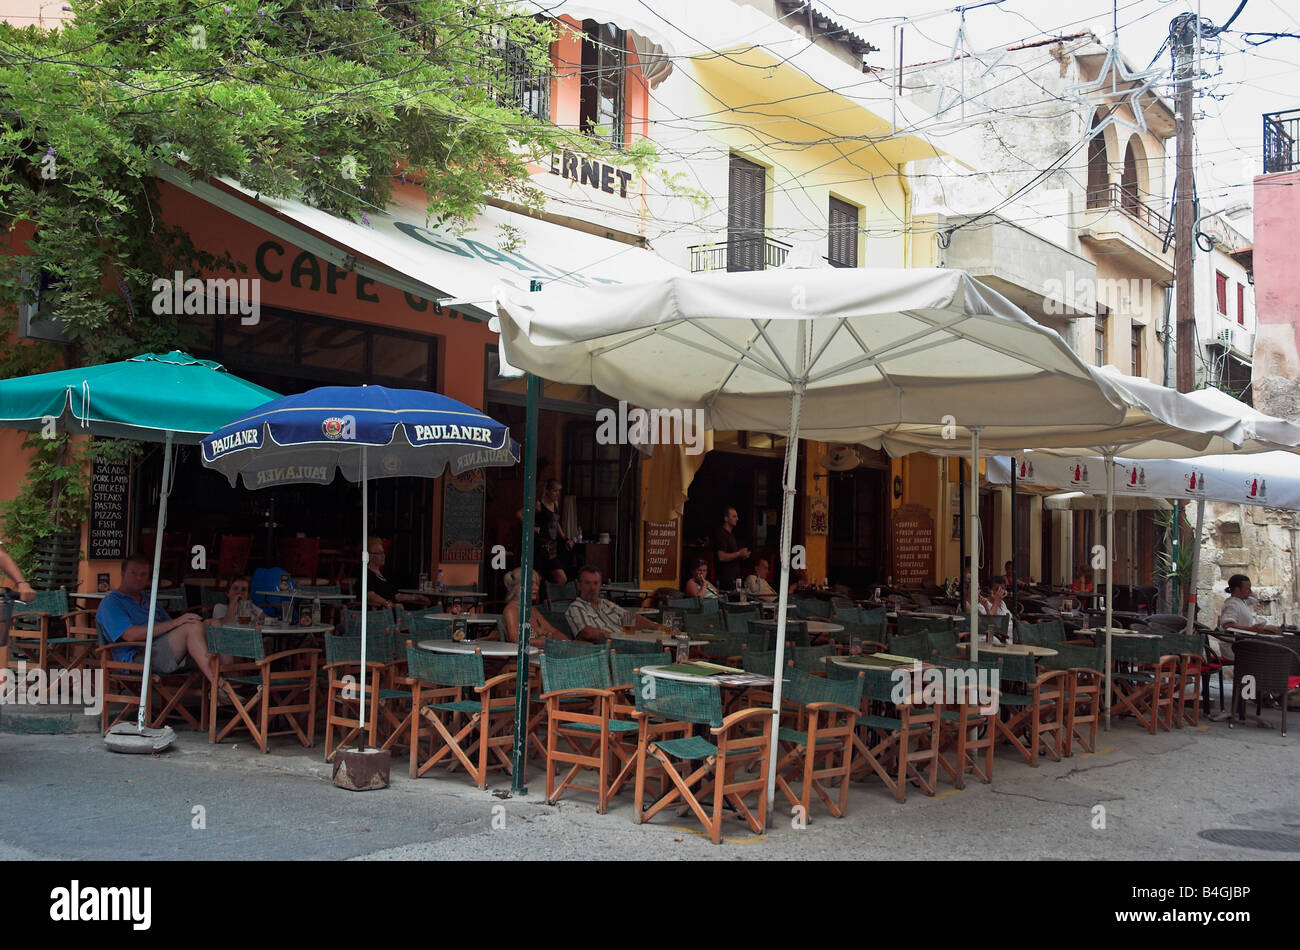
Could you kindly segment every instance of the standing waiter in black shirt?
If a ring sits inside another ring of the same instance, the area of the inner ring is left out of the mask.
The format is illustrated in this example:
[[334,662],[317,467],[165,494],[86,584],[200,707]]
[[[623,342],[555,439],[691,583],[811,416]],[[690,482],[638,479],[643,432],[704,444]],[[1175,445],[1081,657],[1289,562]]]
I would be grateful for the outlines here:
[[719,589],[725,592],[734,589],[736,581],[741,577],[742,560],[750,557],[750,548],[738,546],[734,531],[739,519],[735,508],[729,508],[725,511],[722,523],[716,531],[714,539],[716,574]]

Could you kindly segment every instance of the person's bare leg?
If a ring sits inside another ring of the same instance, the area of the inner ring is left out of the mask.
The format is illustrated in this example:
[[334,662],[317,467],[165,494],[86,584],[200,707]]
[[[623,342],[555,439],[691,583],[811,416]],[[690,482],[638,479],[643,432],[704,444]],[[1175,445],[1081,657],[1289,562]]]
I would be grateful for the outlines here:
[[551,582],[558,584],[563,584],[567,582],[567,576],[564,570],[557,568],[551,572]]
[[[179,656],[187,654],[192,658],[199,671],[211,682],[213,678],[210,662],[205,628],[201,621],[193,621],[181,625],[166,635],[175,655]],[[231,658],[222,656],[222,663],[230,662]]]

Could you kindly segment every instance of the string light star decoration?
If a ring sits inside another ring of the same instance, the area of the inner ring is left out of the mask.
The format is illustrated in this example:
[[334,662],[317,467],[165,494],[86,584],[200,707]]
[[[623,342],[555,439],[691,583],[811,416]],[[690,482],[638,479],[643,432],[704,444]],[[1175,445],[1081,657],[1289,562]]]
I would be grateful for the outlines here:
[[[1084,142],[1103,132],[1110,125],[1142,134],[1148,131],[1141,100],[1144,95],[1157,96],[1152,87],[1165,71],[1161,68],[1135,72],[1130,70],[1120,54],[1117,44],[1111,44],[1096,78],[1090,82],[1076,84],[1067,88],[1064,96],[1069,100],[1089,107],[1094,111],[1106,108],[1103,119],[1084,130]],[[1133,117],[1132,121],[1121,114],[1121,107],[1127,102]]]

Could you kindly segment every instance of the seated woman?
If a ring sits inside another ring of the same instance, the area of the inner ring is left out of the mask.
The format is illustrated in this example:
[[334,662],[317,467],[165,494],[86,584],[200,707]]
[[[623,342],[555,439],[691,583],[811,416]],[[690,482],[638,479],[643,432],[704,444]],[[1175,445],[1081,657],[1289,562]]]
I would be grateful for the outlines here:
[[[517,567],[506,574],[504,580],[507,593],[507,601],[502,612],[506,640],[517,643],[519,639],[520,615],[520,587],[521,569]],[[531,627],[530,646],[544,649],[547,638],[570,639],[567,635],[553,627],[542,615],[536,606],[540,587],[540,576],[537,571],[532,571],[530,621]]]
[[1084,568],[1080,567],[1076,573],[1075,579],[1070,589],[1077,592],[1091,592],[1093,587]]
[[686,596],[701,598],[719,598],[722,594],[707,580],[708,566],[707,560],[700,558],[695,563],[693,573],[685,586]]
[[[977,606],[978,613],[982,616],[995,616],[1011,618],[1011,611],[1005,602],[1006,590],[1005,583],[999,578],[995,578],[992,582],[987,594],[980,597]],[[1000,631],[993,634],[996,639],[1009,643],[1013,641],[1009,626],[1004,632]]]
[[238,577],[231,580],[227,592],[227,601],[213,606],[211,617],[203,622],[208,625],[234,624],[238,622],[238,607],[241,600],[247,600],[250,613],[250,623],[256,623],[265,619],[265,615],[261,608],[250,601],[250,581],[248,577]]

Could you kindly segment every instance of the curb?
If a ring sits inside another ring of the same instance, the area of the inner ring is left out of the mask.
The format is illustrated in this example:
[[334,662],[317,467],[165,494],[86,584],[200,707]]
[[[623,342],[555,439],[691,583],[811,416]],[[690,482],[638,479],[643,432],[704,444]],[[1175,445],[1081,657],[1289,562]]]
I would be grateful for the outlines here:
[[7,704],[0,707],[0,734],[4,733],[28,735],[55,735],[81,733],[98,733],[100,729],[100,717],[96,715],[85,715],[81,706],[66,706],[60,705],[35,707]]

